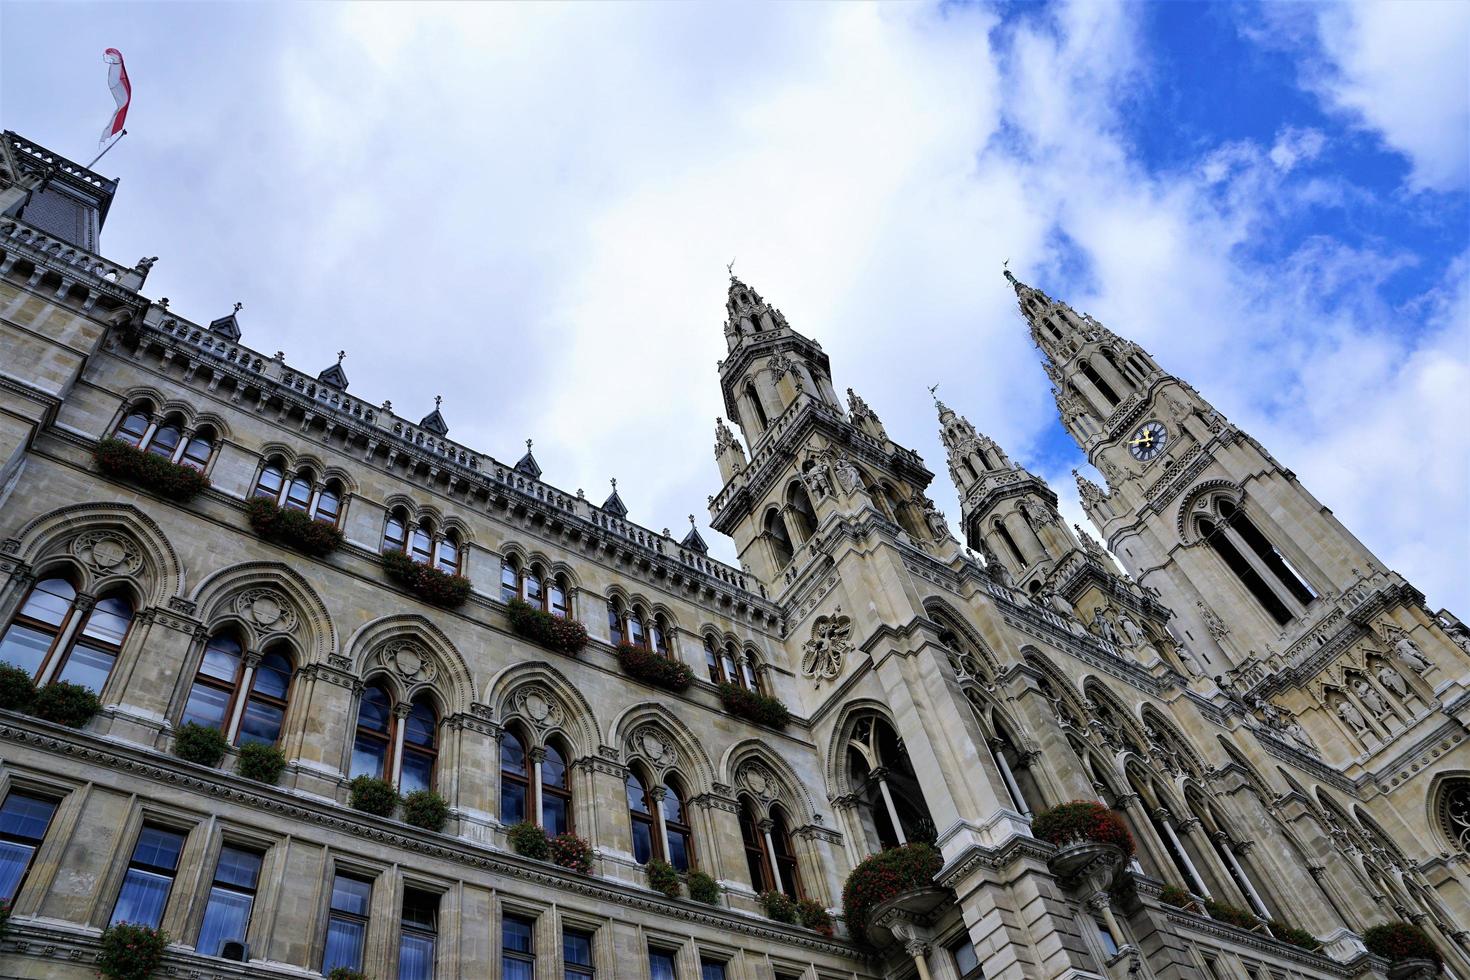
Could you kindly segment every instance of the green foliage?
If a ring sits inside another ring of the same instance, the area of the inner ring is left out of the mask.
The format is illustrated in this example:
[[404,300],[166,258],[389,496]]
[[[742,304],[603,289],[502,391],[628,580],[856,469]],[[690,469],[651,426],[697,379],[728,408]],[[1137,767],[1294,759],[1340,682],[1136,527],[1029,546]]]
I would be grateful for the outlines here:
[[55,682],[38,691],[32,705],[32,713],[41,719],[76,728],[84,726],[100,709],[100,701],[96,694],[84,686],[68,682]]
[[907,845],[882,851],[858,864],[849,874],[843,889],[843,914],[850,933],[858,942],[866,942],[866,928],[869,915],[875,907],[904,892],[934,886],[933,878],[943,864],[941,854],[929,844],[912,843]]
[[144,980],[158,969],[169,941],[167,933],[144,925],[122,922],[109,927],[102,933],[100,941],[101,951],[97,963],[98,975],[109,980]]
[[722,683],[719,687],[720,698],[727,712],[758,724],[777,729],[784,728],[790,717],[787,707],[778,698],[750,691],[731,683]]
[[165,497],[180,502],[186,502],[211,485],[206,477],[191,467],[173,463],[163,457],[137,449],[120,440],[108,439],[99,442],[94,455],[100,471],[110,477],[127,480],[141,485]]
[[1121,816],[1100,802],[1091,800],[1078,800],[1056,806],[1033,817],[1031,832],[1034,837],[1060,847],[1075,843],[1090,842],[1109,844],[1119,847],[1126,857],[1135,853],[1135,842]]
[[1206,897],[1203,903],[1206,911],[1211,918],[1242,929],[1253,930],[1260,924],[1260,920],[1249,912],[1238,907]]
[[689,872],[687,879],[689,897],[694,900],[706,904],[715,905],[719,903],[720,887],[715,879],[710,875],[698,870]]
[[1363,933],[1364,944],[1370,952],[1394,962],[1411,959],[1423,959],[1432,961],[1438,969],[1442,964],[1441,954],[1426,934],[1415,926],[1402,922],[1372,926]]
[[542,828],[528,821],[523,821],[510,827],[507,833],[512,848],[517,854],[533,859],[545,861],[550,859],[551,853],[549,839]]
[[758,899],[766,916],[772,920],[784,923],[793,924],[797,922],[799,911],[798,902],[778,890],[766,890],[759,894]]
[[664,894],[670,898],[677,898],[680,894],[680,884],[677,870],[670,864],[663,860],[655,858],[648,861],[645,866],[645,870],[650,887]]
[[617,648],[617,657],[624,671],[635,678],[649,684],[681,693],[693,683],[693,672],[687,665],[646,648],[623,644]]
[[215,728],[190,722],[180,726],[175,733],[173,748],[173,754],[186,761],[206,766],[217,766],[227,750],[228,744],[222,733]]
[[513,598],[507,603],[509,624],[516,634],[549,649],[569,655],[573,655],[582,649],[587,641],[587,631],[583,624],[567,617],[556,616],[532,606],[519,598]]
[[558,865],[583,874],[590,874],[592,870],[592,847],[586,840],[572,833],[562,833],[549,839],[548,844],[551,860]]
[[368,980],[367,975],[360,971],[350,969],[346,967],[336,967],[328,973],[328,980]]
[[830,937],[834,932],[832,919],[828,911],[821,903],[811,899],[803,899],[798,903],[797,912],[800,921],[803,926]]
[[29,672],[10,664],[0,663],[0,708],[16,711],[25,712],[30,710],[37,694],[36,688]]
[[1307,950],[1316,950],[1322,945],[1319,940],[1309,932],[1298,927],[1275,920],[1268,920],[1267,924],[1272,934],[1276,939]]
[[404,820],[413,825],[436,832],[442,829],[449,816],[449,805],[441,795],[432,790],[425,789],[412,792],[403,797]]
[[7,901],[0,901],[0,941],[3,941],[8,932],[10,918],[11,916],[11,904]]
[[355,809],[379,816],[390,816],[399,801],[398,792],[391,784],[383,780],[361,774],[349,783],[350,795],[350,805]]
[[1185,909],[1195,901],[1188,891],[1178,885],[1168,884],[1161,889],[1159,898],[1162,903]]
[[342,531],[329,521],[317,520],[302,511],[280,507],[275,501],[264,498],[254,498],[247,503],[246,510],[250,525],[261,537],[293,548],[314,557],[323,557],[340,547],[344,538]]
[[417,562],[402,552],[393,551],[382,554],[382,565],[389,578],[428,603],[445,608],[456,608],[467,600],[471,591],[471,581],[466,577],[447,573],[421,562]]
[[259,742],[250,742],[240,747],[237,772],[243,777],[273,786],[278,780],[285,767],[286,761],[284,754],[277,746]]

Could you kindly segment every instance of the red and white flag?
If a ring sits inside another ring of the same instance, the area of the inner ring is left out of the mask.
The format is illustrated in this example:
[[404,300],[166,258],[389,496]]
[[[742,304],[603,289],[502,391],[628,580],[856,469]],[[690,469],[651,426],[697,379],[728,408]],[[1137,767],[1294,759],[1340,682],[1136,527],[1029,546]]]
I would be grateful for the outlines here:
[[132,89],[121,52],[114,48],[107,48],[104,54],[104,59],[108,66],[108,84],[116,104],[116,109],[100,139],[99,144],[105,144],[123,130],[131,98]]

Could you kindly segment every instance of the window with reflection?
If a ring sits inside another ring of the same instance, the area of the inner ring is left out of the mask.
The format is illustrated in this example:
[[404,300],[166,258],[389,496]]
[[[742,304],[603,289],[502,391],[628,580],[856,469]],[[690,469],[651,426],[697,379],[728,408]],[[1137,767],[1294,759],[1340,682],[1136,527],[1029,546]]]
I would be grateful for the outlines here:
[[398,980],[432,980],[434,973],[437,933],[438,895],[421,889],[405,888],[400,923],[399,960]]
[[279,502],[283,508],[301,511],[307,511],[311,502],[313,483],[313,478],[310,471],[302,470],[291,479],[284,498]]
[[701,958],[701,980],[726,980],[726,965],[724,961],[707,958]]
[[460,549],[454,532],[447,532],[437,544],[435,567],[448,574],[454,575],[459,573],[460,563]]
[[621,603],[615,598],[609,600],[607,608],[608,623],[610,642],[614,645],[621,645],[624,641],[625,633],[623,627],[623,615]]
[[525,745],[514,731],[507,729],[502,732],[500,748],[500,811],[501,822],[507,826],[527,820],[530,784]]
[[108,925],[125,922],[157,928],[162,918],[177,870],[179,858],[185,839],[184,833],[171,829],[145,824],[142,828],[132,853],[120,892]]
[[593,980],[595,973],[593,958],[593,933],[568,927],[563,930],[563,956],[564,980]]
[[260,498],[278,501],[284,488],[284,468],[277,460],[270,460],[262,467],[251,494],[252,498]]
[[330,901],[326,942],[321,972],[325,975],[338,968],[361,972],[370,911],[372,885],[371,881],[338,872],[334,877]]
[[712,635],[706,635],[704,639],[704,652],[706,668],[711,682],[717,684],[721,683],[723,679],[717,640]]
[[505,603],[520,597],[521,591],[519,566],[515,558],[511,557],[502,560],[501,569],[501,601]]
[[180,722],[198,724],[224,731],[230,719],[230,710],[243,668],[243,648],[232,632],[224,631],[212,636],[206,644],[194,682],[190,690]]
[[437,755],[438,714],[432,702],[427,695],[420,695],[412,703],[404,723],[403,754],[399,784],[400,791],[406,794],[420,790],[431,790],[434,785],[434,772]]
[[739,814],[739,822],[749,878],[753,889],[758,892],[774,889],[762,834],[753,806],[749,800],[741,800]]
[[534,920],[524,916],[506,913],[502,922],[502,980],[534,980],[535,973],[534,930]]
[[96,600],[90,611],[79,607],[76,590],[65,577],[51,577],[34,585],[0,640],[0,660],[26,671],[41,685],[56,679],[79,684],[100,693],[112,670],[131,625],[133,610],[131,602],[120,593]]
[[653,812],[646,787],[638,775],[630,771],[626,781],[626,795],[631,824],[634,856],[638,864],[645,864],[658,854],[656,842],[657,837]]
[[429,524],[425,521],[413,528],[410,534],[408,554],[416,562],[423,564],[430,564],[433,551],[433,539]]
[[382,546],[380,550],[382,553],[401,552],[406,549],[407,533],[407,516],[401,509],[396,509],[390,513],[385,524]]
[[801,893],[796,855],[792,847],[787,819],[783,810],[778,806],[772,809],[771,819],[770,842],[774,850],[774,863],[779,881],[779,889],[793,899],[800,899]]
[[546,590],[546,610],[553,615],[564,618],[569,615],[568,592],[565,577],[559,574],[551,576],[548,580]]
[[647,641],[645,633],[644,620],[642,611],[635,605],[628,610],[625,620],[625,625],[627,637],[626,642],[632,646],[647,647]]
[[266,653],[255,668],[235,742],[242,745],[252,742],[274,744],[279,741],[284,719],[292,674],[292,664],[281,645]]
[[145,448],[146,452],[171,460],[179,446],[182,436],[182,431],[179,423],[171,419],[158,427],[155,431],[151,439],[147,441]]
[[214,434],[212,429],[205,427],[199,430],[185,441],[184,447],[178,458],[179,463],[201,472],[205,469],[212,453],[214,444]]
[[9,793],[0,809],[0,902],[12,903],[27,875],[36,852],[43,841],[57,806],[53,800],[24,791],[15,790]]
[[668,635],[667,623],[663,614],[654,614],[650,626],[650,644],[652,649],[661,655],[668,656],[670,651],[667,639]]
[[262,863],[262,855],[254,851],[226,844],[221,850],[196,946],[198,952],[210,956],[219,956],[222,944],[229,941],[245,942]]
[[661,803],[668,846],[668,862],[680,871],[687,872],[693,864],[692,828],[689,822],[686,801],[676,782],[671,780],[665,784],[665,793]]
[[387,763],[391,743],[392,699],[381,686],[374,685],[366,688],[361,696],[352,755],[350,777],[362,775],[383,779],[388,777]]
[[341,484],[335,480],[327,482],[318,493],[316,502],[312,515],[315,519],[336,525],[340,516],[341,509],[342,491]]
[[150,409],[145,405],[137,406],[121,420],[114,434],[115,438],[136,448],[140,448],[151,424],[150,415]]
[[567,762],[561,750],[553,742],[545,745],[545,753],[541,764],[539,793],[541,804],[541,825],[548,835],[554,835],[571,832],[573,828],[572,797]]
[[677,980],[675,965],[675,956],[674,951],[650,946],[649,952],[650,972],[650,980]]

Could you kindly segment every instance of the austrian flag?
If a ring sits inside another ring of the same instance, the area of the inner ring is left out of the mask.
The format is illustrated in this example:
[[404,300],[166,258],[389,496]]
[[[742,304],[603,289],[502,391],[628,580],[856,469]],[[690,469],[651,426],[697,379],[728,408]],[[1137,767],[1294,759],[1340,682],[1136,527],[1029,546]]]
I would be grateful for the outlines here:
[[107,48],[103,57],[108,66],[108,83],[116,104],[116,109],[98,143],[105,144],[123,130],[131,98],[131,86],[121,52],[114,48]]

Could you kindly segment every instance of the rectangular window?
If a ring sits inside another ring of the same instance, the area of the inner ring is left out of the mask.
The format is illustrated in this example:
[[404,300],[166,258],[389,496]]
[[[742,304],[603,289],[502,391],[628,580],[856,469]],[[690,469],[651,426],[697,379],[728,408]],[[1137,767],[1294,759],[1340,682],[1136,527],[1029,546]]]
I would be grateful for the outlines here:
[[593,963],[593,934],[586,931],[567,928],[563,933],[563,950],[564,980],[592,980],[595,973]]
[[650,947],[649,954],[651,980],[676,980],[675,953],[671,950]]
[[321,973],[326,974],[338,967],[358,971],[362,970],[363,955],[370,910],[372,886],[370,881],[338,873],[333,881],[325,951]]
[[218,956],[222,945],[228,941],[245,941],[262,862],[262,854],[226,844],[222,847],[196,947],[203,955]]
[[9,794],[0,808],[0,902],[12,902],[25,878],[35,853],[44,838],[57,806],[56,802],[22,792],[17,791]]
[[406,888],[404,894],[401,923],[399,969],[398,980],[432,980],[434,973],[439,895],[417,889]]
[[127,922],[157,928],[162,918],[171,889],[185,837],[185,833],[145,824],[139,835],[109,924]]
[[1094,919],[1100,941],[1109,959],[1118,953],[1119,948],[1116,938],[1102,919]]
[[983,976],[977,954],[968,936],[963,936],[948,946],[954,960],[957,972],[962,980],[977,980]]
[[701,980],[726,980],[726,965],[724,961],[701,958]]
[[534,980],[535,968],[534,941],[534,920],[518,915],[507,914],[503,917],[502,932],[502,980]]

